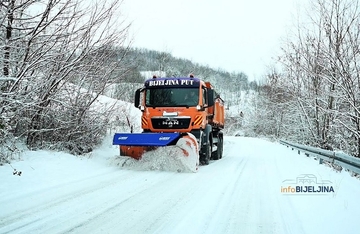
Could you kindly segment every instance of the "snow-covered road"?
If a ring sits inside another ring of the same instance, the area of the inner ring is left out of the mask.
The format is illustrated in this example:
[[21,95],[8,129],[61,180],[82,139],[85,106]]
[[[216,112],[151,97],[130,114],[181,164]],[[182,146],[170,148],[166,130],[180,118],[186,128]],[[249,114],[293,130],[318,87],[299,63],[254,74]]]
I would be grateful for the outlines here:
[[[239,137],[225,137],[224,158],[207,166],[202,166],[197,173],[181,173],[170,171],[149,171],[117,166],[123,159],[114,159],[118,151],[115,147],[104,146],[96,151],[90,159],[81,159],[63,153],[51,152],[29,152],[23,156],[24,160],[0,167],[0,233],[192,233],[357,233],[359,228],[360,205],[358,201],[360,193],[360,181],[344,171],[340,173],[315,161],[278,144],[259,139]],[[288,184],[283,181],[294,181],[303,174],[316,176],[318,181],[330,181],[335,192],[321,193],[304,193],[298,194],[281,192],[281,188],[288,188]],[[21,176],[12,175],[13,167],[23,172]]]

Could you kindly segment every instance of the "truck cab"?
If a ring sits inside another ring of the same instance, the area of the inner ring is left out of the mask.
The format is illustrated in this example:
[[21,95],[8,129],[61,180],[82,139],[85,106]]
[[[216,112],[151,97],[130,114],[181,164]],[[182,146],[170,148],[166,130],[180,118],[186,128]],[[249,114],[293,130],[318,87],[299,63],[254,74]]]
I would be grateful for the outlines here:
[[201,164],[208,164],[210,159],[218,159],[222,157],[223,135],[221,131],[224,126],[224,103],[220,96],[216,94],[211,84],[200,79],[192,76],[177,78],[172,77],[168,78],[154,78],[146,80],[143,88],[139,89],[135,92],[135,100],[134,105],[142,111],[141,124],[144,133],[173,133],[175,132],[184,134],[190,133],[196,137],[200,150],[199,155]]
[[213,90],[207,88],[205,83],[197,78],[187,77],[185,78],[154,78],[146,80],[143,88],[138,90],[137,91],[135,97],[135,107],[139,108],[142,112],[142,120],[141,118],[142,129],[146,132],[190,132],[197,129],[203,129],[206,127],[208,115],[207,109],[214,105]]

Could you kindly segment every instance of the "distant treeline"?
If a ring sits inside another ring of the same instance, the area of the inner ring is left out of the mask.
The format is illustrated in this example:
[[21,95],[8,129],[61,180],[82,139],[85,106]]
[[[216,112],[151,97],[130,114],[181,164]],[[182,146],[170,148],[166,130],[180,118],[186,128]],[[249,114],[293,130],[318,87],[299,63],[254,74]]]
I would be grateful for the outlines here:
[[140,48],[131,48],[124,59],[127,60],[127,64],[131,64],[131,70],[128,71],[124,81],[127,82],[141,83],[144,79],[140,72],[145,71],[156,71],[165,73],[168,76],[173,76],[177,77],[184,76],[188,76],[191,72],[197,77],[210,81],[219,90],[238,91],[242,90],[257,89],[257,83],[253,81],[249,82],[248,77],[245,73],[241,72],[237,73],[233,72],[231,73],[222,69],[209,68],[209,66],[194,62],[188,59],[174,57],[171,53],[166,52],[162,52]]

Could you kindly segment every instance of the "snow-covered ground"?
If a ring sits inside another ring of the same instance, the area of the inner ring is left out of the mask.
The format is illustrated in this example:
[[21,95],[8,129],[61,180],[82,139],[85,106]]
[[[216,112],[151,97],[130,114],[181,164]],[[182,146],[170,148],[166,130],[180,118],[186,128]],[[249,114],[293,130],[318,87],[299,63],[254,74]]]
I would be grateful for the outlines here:
[[[169,170],[151,170],[152,166],[147,163],[124,163],[125,159],[117,158],[119,148],[111,145],[111,138],[106,139],[103,145],[87,157],[75,157],[64,153],[43,151],[31,152],[24,152],[20,160],[0,167],[0,233],[167,233],[331,233],[359,233],[358,217],[360,217],[360,205],[358,201],[360,193],[360,181],[350,176],[348,172],[338,172],[279,144],[260,139],[226,136],[223,159],[211,162],[209,166],[200,166],[198,173],[180,173],[173,168]],[[291,186],[300,186],[299,181],[304,175],[311,175],[316,177],[318,183],[325,181],[327,186],[332,186],[334,192],[314,193],[294,193],[283,191]],[[22,172],[21,176],[13,175],[14,169]],[[170,163],[165,161],[156,163]]]

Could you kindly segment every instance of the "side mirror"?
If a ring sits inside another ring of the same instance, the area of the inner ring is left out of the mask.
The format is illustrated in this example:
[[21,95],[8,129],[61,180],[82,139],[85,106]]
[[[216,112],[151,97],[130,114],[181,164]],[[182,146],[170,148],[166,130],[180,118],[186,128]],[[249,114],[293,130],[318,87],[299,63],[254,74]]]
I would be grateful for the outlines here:
[[214,93],[215,93],[213,89],[208,89],[208,106],[210,107],[214,105]]
[[137,89],[135,93],[135,97],[134,106],[137,108],[139,108],[140,102],[140,97],[141,89]]

